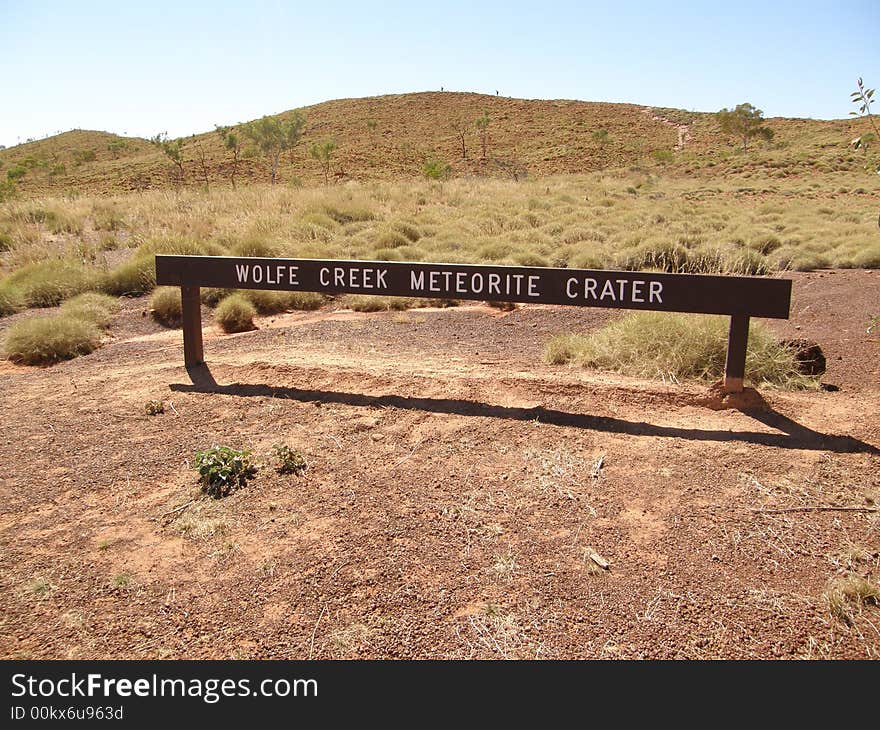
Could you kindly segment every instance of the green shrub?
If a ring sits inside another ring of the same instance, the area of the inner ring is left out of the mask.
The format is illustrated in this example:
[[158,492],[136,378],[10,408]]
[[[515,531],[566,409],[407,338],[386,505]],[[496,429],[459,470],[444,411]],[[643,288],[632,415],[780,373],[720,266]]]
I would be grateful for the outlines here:
[[8,276],[2,283],[19,291],[23,304],[28,307],[47,307],[56,306],[66,299],[96,287],[99,277],[95,270],[84,266],[78,262],[57,260],[40,262],[27,265]]
[[195,468],[199,471],[202,490],[211,496],[218,499],[228,495],[237,489],[245,487],[249,479],[253,477],[256,471],[251,452],[247,450],[236,450],[228,447],[215,445],[208,449],[196,452],[195,457]]
[[179,287],[166,286],[156,287],[153,293],[151,303],[151,313],[154,319],[160,323],[168,327],[176,327],[180,326],[182,315],[182,307],[181,292]]
[[[640,377],[665,377],[707,379],[718,379],[723,375],[727,344],[728,319],[724,317],[651,312],[631,312],[588,336],[562,335],[552,339],[545,349],[545,358],[554,363],[576,361],[583,365]],[[765,382],[796,387],[808,385],[812,381],[798,374],[793,351],[781,345],[761,323],[751,320],[745,376],[755,383]]]
[[276,468],[279,474],[294,474],[301,475],[305,473],[308,467],[305,457],[298,451],[292,449],[288,446],[283,444],[275,444],[272,448],[273,455],[276,461]]
[[11,251],[14,247],[14,240],[11,234],[6,231],[0,230],[0,252]]
[[422,170],[426,178],[434,180],[440,180],[445,179],[451,174],[451,167],[446,163],[440,160],[432,159],[428,159],[424,164]]
[[19,180],[27,173],[27,169],[20,164],[16,164],[7,171],[7,181],[12,182]]
[[31,365],[46,365],[90,353],[100,344],[100,334],[98,328],[94,323],[69,315],[50,315],[33,317],[17,323],[9,329],[4,342],[4,352],[7,358],[13,362]]
[[119,308],[119,302],[108,295],[96,292],[87,292],[78,295],[64,302],[60,308],[61,314],[69,315],[79,319],[91,322],[100,328],[106,328],[112,319],[112,317]]
[[651,157],[656,162],[665,165],[671,163],[674,159],[674,154],[672,150],[664,149],[656,149],[651,152]]
[[257,312],[253,304],[240,293],[234,293],[221,301],[215,310],[214,317],[223,330],[228,333],[242,332],[255,329],[253,319]]

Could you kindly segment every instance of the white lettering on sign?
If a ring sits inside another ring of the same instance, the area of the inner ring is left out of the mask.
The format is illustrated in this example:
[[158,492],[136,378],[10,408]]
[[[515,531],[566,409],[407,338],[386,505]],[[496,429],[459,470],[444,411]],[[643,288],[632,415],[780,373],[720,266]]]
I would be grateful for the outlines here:
[[521,296],[540,297],[539,287],[541,275],[506,274],[502,275],[494,273],[484,274],[480,272],[456,272],[440,270],[431,271],[410,271],[410,288],[415,293],[437,293],[471,295],[476,294]]
[[[599,283],[595,278],[587,277],[582,281],[575,277],[571,277],[566,280],[565,289],[566,296],[570,299],[576,299],[581,298],[589,301],[631,303],[655,303],[662,304],[663,283],[659,281],[616,279],[607,279],[599,291]],[[644,292],[647,284],[648,291]]]
[[387,279],[388,269],[352,267],[348,269],[341,267],[321,267],[318,273],[318,280],[321,286],[333,286],[341,288],[368,289],[388,289]]
[[298,273],[299,266],[283,264],[270,265],[272,264],[259,265],[235,264],[237,282],[241,284],[256,283],[265,283],[271,285],[277,285],[284,283],[290,286],[299,286]]

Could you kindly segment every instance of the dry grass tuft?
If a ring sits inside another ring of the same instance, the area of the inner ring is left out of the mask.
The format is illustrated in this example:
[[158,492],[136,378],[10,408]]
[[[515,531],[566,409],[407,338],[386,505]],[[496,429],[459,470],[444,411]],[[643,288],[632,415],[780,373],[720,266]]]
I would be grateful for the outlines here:
[[16,363],[32,365],[47,365],[92,352],[100,344],[100,332],[95,323],[70,315],[60,314],[48,316],[38,316],[18,322],[9,329],[4,342],[4,353],[7,358]]
[[222,300],[218,305],[214,313],[215,319],[224,331],[228,333],[242,332],[256,329],[253,320],[257,313],[256,307],[240,293],[235,293]]
[[[640,377],[660,377],[664,379],[692,379],[715,380],[723,376],[727,342],[727,317],[651,312],[631,312],[589,335],[562,334],[555,337],[545,346],[545,359],[551,363],[576,362],[584,366]],[[792,351],[782,346],[761,323],[753,321],[750,330],[745,376],[756,384],[764,383],[791,387],[810,387],[814,381],[798,373]]]

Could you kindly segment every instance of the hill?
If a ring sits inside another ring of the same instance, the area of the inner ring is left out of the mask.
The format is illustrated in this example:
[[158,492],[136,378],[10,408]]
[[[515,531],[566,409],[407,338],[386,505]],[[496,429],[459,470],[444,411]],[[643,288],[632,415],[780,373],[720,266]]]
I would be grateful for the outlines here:
[[[740,154],[732,141],[722,134],[712,114],[620,104],[559,100],[527,100],[467,93],[426,92],[324,102],[302,109],[307,121],[302,144],[281,162],[280,181],[286,184],[317,184],[324,181],[319,164],[308,156],[309,143],[332,139],[338,144],[331,168],[334,180],[393,180],[420,177],[426,160],[435,159],[449,165],[454,176],[538,177],[634,166],[660,166],[689,176],[750,175],[758,170],[772,177],[857,169],[862,162],[847,143],[859,130],[859,120],[826,121],[774,118],[767,121],[776,133],[772,143],[757,146],[749,155]],[[78,130],[0,151],[0,172],[19,169],[18,189],[26,196],[75,192],[86,194],[155,189],[182,184],[175,168],[157,147],[142,139]],[[229,184],[230,157],[213,131],[184,139],[185,185]],[[264,159],[246,155],[238,170],[240,181],[265,181],[269,177]],[[484,112],[490,119],[485,160],[474,123]]]

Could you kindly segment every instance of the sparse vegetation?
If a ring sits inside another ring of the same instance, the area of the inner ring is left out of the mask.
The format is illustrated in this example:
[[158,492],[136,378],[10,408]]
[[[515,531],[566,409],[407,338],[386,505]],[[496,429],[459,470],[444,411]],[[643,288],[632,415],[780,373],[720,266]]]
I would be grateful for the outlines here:
[[237,489],[245,487],[247,483],[256,473],[256,468],[249,450],[236,450],[229,447],[215,445],[208,449],[196,452],[194,464],[200,475],[200,480],[203,491],[214,498],[219,498],[227,496]]
[[258,312],[252,303],[241,294],[237,293],[224,298],[218,305],[214,313],[215,320],[226,333],[233,333],[247,331],[255,328],[253,320]]
[[825,592],[826,598],[830,612],[834,618],[849,626],[853,625],[855,615],[863,611],[866,606],[880,606],[880,587],[863,577],[858,575],[835,576],[830,582]]

